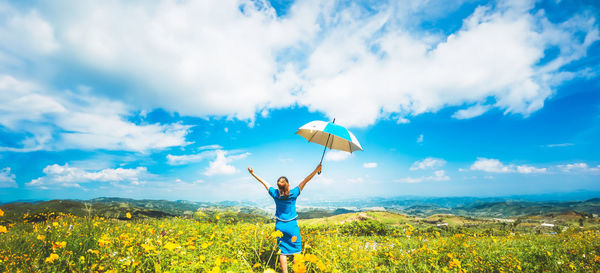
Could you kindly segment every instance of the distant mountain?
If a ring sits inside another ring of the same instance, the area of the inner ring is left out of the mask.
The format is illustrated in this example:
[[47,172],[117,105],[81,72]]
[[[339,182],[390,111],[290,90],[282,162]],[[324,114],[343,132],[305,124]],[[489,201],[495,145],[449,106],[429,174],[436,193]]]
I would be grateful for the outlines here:
[[474,204],[470,206],[456,208],[451,210],[453,214],[457,215],[480,216],[490,216],[507,217],[527,215],[542,215],[557,214],[569,212],[575,212],[589,214],[600,214],[600,198],[595,198],[584,201],[562,202],[557,201],[551,202],[529,202],[509,201],[489,203],[479,204]]
[[[334,201],[302,201],[302,207],[298,208],[299,219],[306,219],[328,217],[342,214],[372,210],[382,210],[404,214],[426,217],[437,214],[450,214],[467,217],[511,217],[529,215],[542,215],[557,214],[573,212],[587,215],[600,214],[600,195],[580,192],[560,195],[523,196],[486,198],[466,197],[422,197],[408,196],[393,198],[371,198]],[[56,212],[68,213],[79,216],[92,215],[102,217],[123,219],[126,213],[131,213],[135,218],[154,217],[189,216],[197,210],[214,211],[230,211],[244,216],[255,215],[259,217],[273,217],[272,204],[268,211],[264,209],[264,205],[248,201],[196,202],[181,200],[174,201],[162,200],[139,200],[126,198],[108,197],[102,197],[89,200],[55,200],[47,201],[15,202],[0,205],[0,207],[6,214],[4,221],[11,219],[16,220],[22,219],[24,214],[33,215],[41,215],[45,213]],[[571,200],[575,196],[595,196],[585,201],[564,201],[563,199]],[[556,198],[560,200],[549,201],[545,198]],[[537,198],[545,201],[530,201]]]

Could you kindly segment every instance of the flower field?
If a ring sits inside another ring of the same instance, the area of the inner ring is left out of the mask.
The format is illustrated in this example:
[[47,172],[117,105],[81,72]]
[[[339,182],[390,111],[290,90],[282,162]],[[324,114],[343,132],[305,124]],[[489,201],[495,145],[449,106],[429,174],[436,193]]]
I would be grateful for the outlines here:
[[[206,214],[199,212],[191,218],[140,219],[128,213],[122,220],[49,213],[33,222],[25,214],[23,222],[0,225],[0,272],[280,272],[275,242],[279,232],[273,232],[274,224],[244,222],[225,213]],[[295,257],[296,263],[289,263],[291,272],[594,272],[600,271],[600,232],[594,228],[571,227],[557,233],[544,233],[492,230],[478,228],[446,229],[414,223],[386,225],[373,221],[365,221],[331,225],[307,225],[300,223],[304,247],[302,254]]]

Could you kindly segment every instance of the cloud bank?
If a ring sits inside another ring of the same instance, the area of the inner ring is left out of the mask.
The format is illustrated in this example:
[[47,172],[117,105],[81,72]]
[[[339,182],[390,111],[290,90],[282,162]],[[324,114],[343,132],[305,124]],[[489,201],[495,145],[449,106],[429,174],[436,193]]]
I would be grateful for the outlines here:
[[524,174],[539,173],[545,173],[547,170],[547,168],[537,168],[532,166],[524,165],[516,165],[512,164],[506,165],[501,162],[497,159],[479,158],[470,166],[471,171],[472,170],[495,173],[515,173],[515,172]]
[[133,109],[121,102],[97,97],[89,94],[90,90],[83,88],[79,91],[64,90],[59,94],[48,91],[34,83],[19,80],[7,75],[0,75],[0,125],[10,129],[15,132],[30,135],[21,141],[21,147],[0,147],[0,151],[4,150],[28,152],[38,150],[55,150],[76,149],[93,150],[98,149],[131,151],[142,152],[176,146],[183,146],[189,144],[185,140],[189,127],[179,123],[167,124],[139,124],[129,121],[128,117]]
[[[453,115],[459,119],[473,118],[495,108],[509,114],[528,115],[540,109],[561,83],[583,73],[564,69],[567,65],[584,57],[590,45],[600,39],[594,13],[581,12],[559,22],[551,22],[542,10],[536,10],[533,1],[501,1],[476,7],[463,21],[456,31],[418,28],[419,23],[436,17],[437,3],[419,2],[408,5],[384,1],[373,7],[327,1],[296,1],[284,17],[279,17],[269,3],[246,1],[163,1],[158,3],[102,1],[58,1],[54,6],[18,7],[3,3],[0,14],[4,19],[0,24],[0,72],[14,78],[35,78],[47,67],[65,73],[74,68],[62,65],[55,59],[65,59],[72,64],[127,83],[125,93],[93,88],[92,94],[134,106],[135,110],[160,108],[183,115],[201,117],[222,116],[252,121],[258,114],[273,109],[299,105],[337,118],[339,123],[350,126],[368,126],[383,118],[393,118],[404,124],[408,117],[436,111],[449,106],[463,107]],[[181,145],[182,128],[148,127],[133,126],[131,130],[148,130],[155,134],[175,134],[169,145]],[[98,137],[103,146],[142,150],[158,146],[156,139],[139,147],[132,143],[116,143],[109,137]],[[50,96],[31,99],[37,111],[45,104],[56,113],[70,110]],[[556,56],[546,55],[547,49],[556,49]],[[447,7],[458,8],[460,3],[448,3]],[[19,114],[18,110],[6,108],[9,113]],[[77,134],[67,141],[75,141],[81,135]]]
[[2,169],[0,169],[0,188],[16,188],[17,186],[15,178],[16,177],[15,175],[11,173],[11,169],[10,167],[6,167]]
[[75,187],[80,188],[83,183],[101,182],[114,184],[123,183],[136,185],[142,183],[144,178],[151,176],[145,167],[139,167],[131,169],[123,168],[117,168],[113,169],[109,168],[96,171],[85,170],[81,168],[69,166],[68,164],[63,165],[53,164],[44,168],[43,173],[46,175],[26,183],[26,186],[31,187],[37,187],[43,189],[47,189],[52,186],[69,187]]
[[421,170],[434,169],[444,166],[446,163],[446,161],[442,159],[432,158],[433,157],[429,157],[424,159],[423,160],[415,161],[410,168],[411,171]]

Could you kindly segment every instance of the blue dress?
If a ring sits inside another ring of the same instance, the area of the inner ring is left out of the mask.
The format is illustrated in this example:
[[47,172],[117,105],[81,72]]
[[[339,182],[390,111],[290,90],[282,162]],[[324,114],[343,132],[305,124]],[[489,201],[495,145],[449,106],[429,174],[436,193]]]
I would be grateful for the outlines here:
[[280,249],[281,254],[288,255],[297,254],[302,251],[302,247],[300,231],[296,220],[297,216],[295,202],[300,193],[299,187],[292,188],[288,197],[280,197],[279,190],[272,187],[269,188],[269,193],[276,203],[276,211],[275,215],[276,221],[275,230],[279,230],[283,233],[282,237],[278,238],[277,242]]

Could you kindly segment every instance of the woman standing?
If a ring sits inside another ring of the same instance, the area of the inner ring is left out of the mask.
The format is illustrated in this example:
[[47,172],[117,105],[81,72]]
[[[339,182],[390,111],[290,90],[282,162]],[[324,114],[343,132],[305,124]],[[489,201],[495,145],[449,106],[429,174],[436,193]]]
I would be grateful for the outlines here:
[[289,181],[284,175],[277,180],[278,189],[268,186],[265,181],[256,175],[251,167],[247,168],[251,175],[264,185],[270,196],[274,199],[276,206],[276,211],[275,215],[276,221],[275,230],[281,231],[283,236],[278,238],[277,242],[280,249],[280,262],[283,273],[287,273],[287,255],[299,254],[302,250],[302,246],[300,232],[296,219],[297,219],[296,207],[295,203],[297,198],[307,182],[311,180],[315,174],[321,171],[322,166],[319,164],[314,171],[310,174],[296,187],[290,190]]

